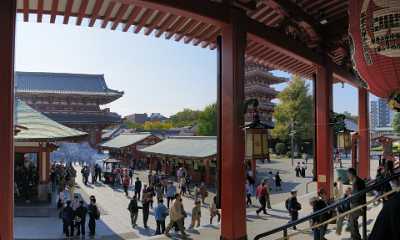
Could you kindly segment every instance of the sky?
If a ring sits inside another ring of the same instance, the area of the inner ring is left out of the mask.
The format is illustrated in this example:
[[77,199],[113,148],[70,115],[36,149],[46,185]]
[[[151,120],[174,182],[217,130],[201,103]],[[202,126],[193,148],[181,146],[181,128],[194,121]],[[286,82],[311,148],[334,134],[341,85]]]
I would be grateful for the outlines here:
[[[65,25],[61,23],[62,18],[57,18],[56,24],[49,24],[48,15],[44,19],[44,23],[39,24],[34,21],[35,17],[28,23],[22,22],[20,14],[17,18],[15,67],[17,71],[53,72],[103,74],[110,89],[121,90],[125,92],[123,97],[105,107],[110,107],[112,111],[116,112],[124,116],[133,113],[160,113],[169,116],[185,108],[202,109],[207,105],[216,101],[216,51],[211,50],[171,40],[129,32],[122,32],[120,28],[114,31],[97,27],[87,28],[87,20],[83,21],[83,26],[74,26],[75,19],[70,17],[70,25]],[[338,83],[334,88],[334,110],[340,112],[347,111],[357,114],[357,90],[347,84],[343,89]],[[277,72],[278,76],[291,77],[287,73]],[[275,85],[278,90],[282,90],[286,84]]]

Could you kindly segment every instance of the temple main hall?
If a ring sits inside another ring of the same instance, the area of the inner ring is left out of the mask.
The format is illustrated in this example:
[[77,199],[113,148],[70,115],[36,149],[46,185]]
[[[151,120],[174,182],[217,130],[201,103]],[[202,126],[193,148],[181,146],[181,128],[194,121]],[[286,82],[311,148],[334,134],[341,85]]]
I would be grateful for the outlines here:
[[121,116],[116,113],[111,112],[109,108],[102,109],[101,106],[108,104],[122,97],[124,92],[111,89],[107,86],[104,75],[92,74],[51,73],[47,72],[16,72],[15,78],[16,84],[16,97],[20,99],[36,110],[44,114],[51,119],[59,123],[78,130],[89,133],[87,141],[94,147],[101,141],[101,134],[103,129],[113,125],[119,125],[122,121]]

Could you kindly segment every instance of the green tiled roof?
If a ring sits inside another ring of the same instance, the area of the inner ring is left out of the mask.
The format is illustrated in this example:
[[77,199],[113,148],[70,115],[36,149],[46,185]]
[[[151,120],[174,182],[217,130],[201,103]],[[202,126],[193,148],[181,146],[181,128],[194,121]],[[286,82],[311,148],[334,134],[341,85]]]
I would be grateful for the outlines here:
[[72,138],[81,137],[87,135],[87,133],[70,128],[56,122],[50,119],[44,115],[37,111],[33,109],[21,100],[17,100],[15,108],[16,114],[16,125],[21,126],[27,128],[20,131],[15,137],[15,141],[55,141],[66,140]]
[[213,156],[217,154],[217,141],[216,137],[196,136],[185,137],[171,137],[156,144],[139,150],[146,153],[163,155],[193,158],[203,158]]
[[123,133],[112,139],[100,145],[103,147],[108,148],[121,148],[126,147],[139,142],[145,139],[150,136],[152,135],[148,133]]

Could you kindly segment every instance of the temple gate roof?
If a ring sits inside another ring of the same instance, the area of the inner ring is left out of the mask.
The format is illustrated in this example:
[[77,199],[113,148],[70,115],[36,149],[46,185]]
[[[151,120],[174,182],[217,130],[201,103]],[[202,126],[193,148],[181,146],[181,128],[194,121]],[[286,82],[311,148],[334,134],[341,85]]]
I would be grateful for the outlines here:
[[94,74],[83,74],[61,73],[35,72],[16,72],[15,82],[16,82],[16,93],[43,94],[66,94],[71,95],[71,94],[91,96],[96,96],[100,98],[107,98],[100,104],[105,104],[113,101],[119,98],[123,95],[123,92],[108,88],[105,80],[104,75]]

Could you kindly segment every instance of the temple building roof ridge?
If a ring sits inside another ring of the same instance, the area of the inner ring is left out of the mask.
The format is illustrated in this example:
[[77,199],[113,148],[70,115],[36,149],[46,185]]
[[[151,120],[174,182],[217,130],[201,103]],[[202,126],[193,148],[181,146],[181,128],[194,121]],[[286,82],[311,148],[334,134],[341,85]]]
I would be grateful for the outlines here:
[[103,74],[58,73],[50,72],[25,72],[17,71],[15,76],[16,88],[17,93],[26,93],[49,94],[68,94],[87,95],[112,98],[102,103],[104,104],[120,98],[125,92],[112,89],[110,89],[107,85]]

